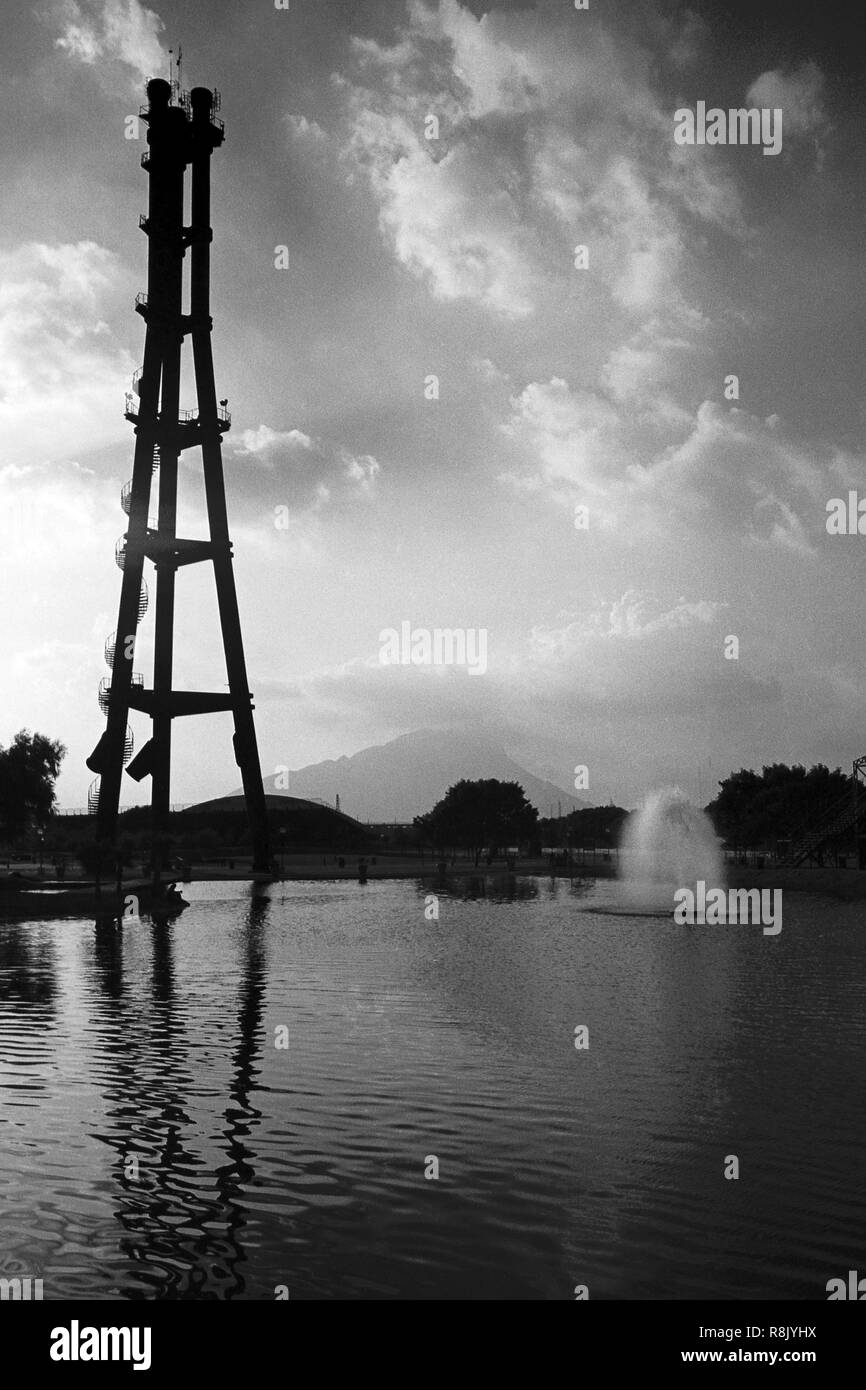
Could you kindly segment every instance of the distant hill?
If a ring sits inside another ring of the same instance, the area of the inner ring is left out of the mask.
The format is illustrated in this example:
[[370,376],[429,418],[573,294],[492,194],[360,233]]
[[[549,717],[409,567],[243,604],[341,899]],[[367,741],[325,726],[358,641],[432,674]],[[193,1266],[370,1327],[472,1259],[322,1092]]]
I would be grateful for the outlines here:
[[267,795],[320,799],[333,806],[339,794],[341,811],[363,822],[407,822],[431,809],[452,784],[463,778],[471,780],[487,778],[519,782],[529,800],[545,817],[561,803],[563,813],[589,804],[556,785],[533,775],[493,744],[466,734],[421,730],[401,736],[385,744],[364,749],[351,756],[325,761],[288,772],[288,789],[275,786],[279,774],[263,779]]

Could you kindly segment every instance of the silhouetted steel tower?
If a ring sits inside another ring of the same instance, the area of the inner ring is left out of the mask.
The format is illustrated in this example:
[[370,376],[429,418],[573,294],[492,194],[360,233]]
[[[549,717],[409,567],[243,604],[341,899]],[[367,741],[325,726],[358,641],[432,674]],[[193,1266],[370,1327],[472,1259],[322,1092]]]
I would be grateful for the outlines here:
[[[210,254],[210,159],[225,134],[217,115],[219,94],[197,87],[187,97],[176,84],[154,78],[146,85],[149,104],[140,114],[148,123],[148,149],[140,161],[149,174],[149,213],[139,221],[148,238],[148,291],[136,298],[136,310],[147,324],[143,365],[126,400],[125,416],[136,426],[133,478],[123,489],[120,502],[130,521],[116,548],[116,560],[123,573],[117,629],[105,646],[112,677],[100,686],[100,704],[107,716],[106,730],[86,764],[99,775],[90,792],[90,807],[96,811],[98,839],[107,846],[115,845],[122,772],[133,751],[127,721],[130,708],[150,715],[153,735],[125,770],[136,780],[152,775],[153,876],[158,878],[169,821],[172,722],[176,717],[224,711],[233,713],[235,759],[240,768],[252,836],[255,869],[267,870],[270,865],[266,808],[240,627],[228,525],[220,439],[231,423],[225,404],[217,402],[212,356],[209,296]],[[177,568],[201,561],[212,561],[230,693],[175,691],[172,687],[175,586]],[[182,449],[201,447],[210,540],[181,539],[176,533],[178,460]],[[148,604],[142,569],[145,558],[153,562],[156,574],[153,689],[146,689],[133,664],[137,626]],[[179,410],[182,343],[191,335],[198,409]],[[190,248],[190,313],[182,313],[183,261]],[[187,165],[191,165],[191,225],[183,226],[184,184]],[[152,480],[158,480],[158,518],[149,519]]]

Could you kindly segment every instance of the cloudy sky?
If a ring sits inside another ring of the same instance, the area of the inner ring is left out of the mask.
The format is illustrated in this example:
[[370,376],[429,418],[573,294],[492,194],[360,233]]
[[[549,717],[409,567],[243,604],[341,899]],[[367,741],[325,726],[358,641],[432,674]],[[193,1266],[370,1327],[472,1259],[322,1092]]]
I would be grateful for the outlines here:
[[[70,750],[58,791],[63,805],[83,805],[90,776],[83,764],[105,725],[96,698],[120,589],[112,548],[125,527],[118,493],[131,472],[133,436],[121,405],[144,344],[133,295],[145,285],[146,244],[136,225],[147,198],[139,142],[125,138],[149,75],[167,75],[168,49],[183,44],[183,83],[219,87],[227,142],[214,158],[214,342],[218,392],[233,409],[225,456],[238,588],[264,773],[342,755],[422,726],[477,728],[537,773],[570,788],[576,763],[589,766],[589,798],[634,804],[649,787],[674,780],[703,799],[730,769],[778,760],[846,764],[863,751],[865,537],[828,535],[826,503],[866,484],[863,462],[864,160],[861,41],[832,7],[762,6],[759,20],[724,4],[546,0],[292,0],[287,12],[263,1],[40,0],[4,20],[0,138],[5,213],[0,231],[0,743],[24,725],[61,738]],[[179,573],[177,686],[224,688],[212,577],[202,565]],[[177,722],[173,799],[190,801],[237,785],[226,715]],[[488,630],[487,672],[379,664],[380,631],[411,625]],[[674,110],[697,104],[782,108],[783,150],[675,143]],[[200,456],[189,450],[182,465],[181,532],[204,534]],[[143,621],[136,665],[150,681],[152,613]],[[138,746],[148,737],[147,720],[133,715]],[[739,659],[725,659],[726,637],[738,637]],[[289,247],[289,269],[276,268],[276,247]],[[128,804],[144,791],[126,779]]]

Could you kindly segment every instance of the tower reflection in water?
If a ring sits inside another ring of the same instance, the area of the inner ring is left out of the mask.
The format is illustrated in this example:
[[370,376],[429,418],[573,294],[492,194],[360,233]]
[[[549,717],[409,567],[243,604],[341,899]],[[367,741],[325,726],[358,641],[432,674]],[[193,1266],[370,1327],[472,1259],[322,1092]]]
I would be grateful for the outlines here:
[[[253,1179],[252,1150],[246,1143],[262,1115],[253,1103],[262,1043],[266,961],[264,937],[270,906],[268,899],[251,899],[239,942],[237,1009],[223,1128],[209,1137],[202,1134],[201,1117],[191,1109],[189,1098],[202,1090],[194,1081],[195,1071],[214,1057],[214,1038],[190,1036],[189,1023],[175,969],[174,923],[165,920],[123,928],[98,922],[93,960],[97,977],[95,1031],[100,1036],[100,1085],[105,1101],[105,1124],[92,1135],[116,1151],[117,1202],[114,1211],[121,1234],[118,1243],[129,1274],[118,1287],[105,1289],[105,1297],[227,1299],[244,1293],[244,1186]],[[153,967],[149,997],[134,998],[127,989],[123,971],[124,932],[150,930]],[[211,1149],[211,1162],[202,1160],[202,1144]]]

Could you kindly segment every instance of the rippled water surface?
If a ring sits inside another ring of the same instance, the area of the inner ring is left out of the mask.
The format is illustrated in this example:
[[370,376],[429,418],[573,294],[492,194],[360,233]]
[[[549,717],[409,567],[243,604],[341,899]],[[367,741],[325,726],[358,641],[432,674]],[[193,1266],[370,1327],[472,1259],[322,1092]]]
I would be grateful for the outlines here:
[[[129,922],[116,929],[79,921],[0,923],[0,1272],[43,1277],[45,1298],[273,1298],[279,1285],[295,1298],[570,1298],[580,1282],[594,1298],[826,1298],[826,1280],[865,1266],[866,911],[786,893],[782,934],[766,938],[758,926],[678,927],[668,920],[611,915],[613,885],[490,879],[440,892],[438,921],[425,920],[425,886],[411,882],[190,885],[191,907],[170,926]],[[722,1176],[729,1154],[739,1156],[740,1180]],[[589,1050],[573,1046],[577,1025],[589,1027]],[[424,1178],[436,1156],[439,1180]]]

